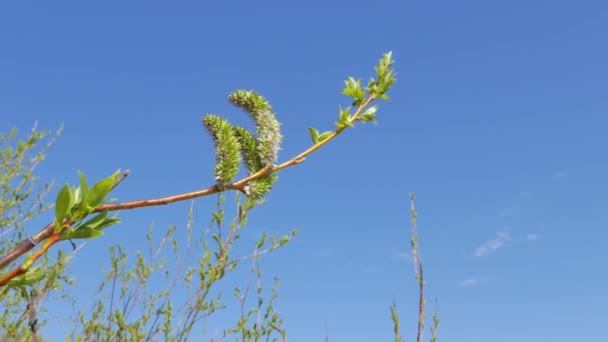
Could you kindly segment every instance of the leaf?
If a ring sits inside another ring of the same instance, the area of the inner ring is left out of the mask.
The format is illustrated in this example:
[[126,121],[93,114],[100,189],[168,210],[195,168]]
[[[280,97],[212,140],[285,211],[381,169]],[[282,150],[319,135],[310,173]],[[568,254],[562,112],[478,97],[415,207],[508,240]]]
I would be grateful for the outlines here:
[[71,195],[69,187],[66,183],[60,190],[57,196],[55,207],[55,211],[56,229],[61,226],[62,223],[67,216],[69,212],[70,208],[70,199]]
[[321,142],[327,139],[333,132],[329,131],[327,131],[318,136],[318,142]]
[[377,112],[377,108],[379,108],[375,105],[373,106],[368,108],[364,111],[362,115],[371,114],[375,114]]
[[315,129],[311,127],[308,127],[309,134],[313,142],[314,143],[316,144],[318,142],[319,132]]
[[88,184],[86,178],[82,172],[80,171],[78,171],[78,173],[80,181],[80,185],[79,189],[80,191],[80,195],[79,200],[81,201],[87,197],[88,191]]
[[373,106],[365,110],[361,116],[361,121],[366,122],[375,122],[376,116],[377,106]]
[[109,211],[105,210],[104,211],[96,215],[81,225],[82,227],[87,226],[91,228],[92,229],[97,229],[97,228],[103,221],[106,217],[108,212]]
[[289,236],[285,235],[280,238],[279,245],[283,245],[289,241]]
[[25,278],[23,282],[24,285],[32,285],[44,279],[45,275],[45,270],[40,267],[36,267],[31,269],[25,274]]
[[80,225],[75,230],[82,228],[85,228],[97,230],[101,230],[106,228],[112,225],[119,223],[121,221],[115,215],[111,217],[107,218],[108,210],[105,210],[84,223]]
[[101,230],[113,225],[120,223],[120,219],[116,217],[111,217],[106,219],[96,228],[99,230]]
[[223,214],[219,212],[212,212],[213,217],[214,221],[215,222],[219,224],[220,223],[223,221]]
[[256,249],[257,249],[261,248],[264,244],[266,240],[267,236],[267,234],[268,233],[264,232],[261,239],[259,241],[256,245]]
[[213,234],[212,237],[216,242],[219,245],[217,246],[222,246],[222,242],[218,234]]
[[344,109],[340,108],[339,121],[341,123],[343,123],[349,120],[351,115],[350,107],[348,107]]
[[373,78],[369,81],[367,89],[371,96],[378,99],[389,100],[389,97],[385,94],[396,81],[396,74],[392,66],[395,63],[392,59],[392,52],[387,52],[389,53],[384,54],[382,58],[379,62],[375,69],[377,78],[377,81]]
[[342,109],[340,106],[339,115],[339,121],[335,123],[338,130],[344,129],[345,127],[349,126],[353,127],[354,126],[352,122],[350,122],[351,116],[351,108],[349,107]]
[[375,114],[365,114],[361,116],[361,121],[366,122],[373,122],[375,123],[376,118],[377,118]]
[[34,268],[29,269],[27,273],[23,274],[8,281],[6,285],[12,287],[16,287],[20,288],[26,285],[32,285],[44,279],[45,273],[43,269],[42,270],[39,266]]
[[343,94],[348,96],[354,99],[353,105],[356,106],[360,105],[364,101],[365,97],[365,93],[361,86],[361,79],[357,80],[356,81],[353,77],[349,77],[345,82],[346,87],[342,91]]
[[80,228],[73,230],[69,231],[62,235],[61,239],[63,240],[82,239],[88,239],[103,236],[103,232],[87,227],[80,227]]
[[100,204],[103,200],[108,194],[111,190],[115,182],[116,178],[116,173],[111,176],[107,178],[100,181],[93,186],[83,202],[89,207],[93,208]]

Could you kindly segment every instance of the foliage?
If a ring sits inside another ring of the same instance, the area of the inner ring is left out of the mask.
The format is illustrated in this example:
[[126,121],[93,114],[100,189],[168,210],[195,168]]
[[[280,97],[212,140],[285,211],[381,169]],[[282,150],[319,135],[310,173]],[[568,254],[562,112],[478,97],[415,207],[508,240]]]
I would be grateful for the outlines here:
[[[150,340],[187,341],[197,323],[226,307],[224,295],[217,287],[226,274],[234,271],[239,265],[248,260],[252,262],[251,274],[260,279],[261,273],[257,260],[262,255],[278,249],[297,235],[295,231],[278,239],[273,237],[267,239],[265,234],[255,243],[253,254],[237,257],[232,252],[234,243],[239,239],[241,231],[245,226],[248,213],[260,203],[247,199],[237,201],[237,214],[231,221],[228,228],[224,225],[223,195],[218,195],[217,210],[211,213],[211,220],[207,228],[198,234],[192,219],[193,211],[191,207],[188,213],[189,218],[186,228],[187,237],[183,246],[175,235],[178,226],[171,226],[163,235],[160,241],[155,245],[153,228],[146,236],[149,246],[147,256],[138,251],[134,262],[129,262],[129,257],[120,245],[110,247],[110,267],[98,289],[96,299],[90,306],[78,312],[73,322],[74,329],[68,341],[106,340],[109,336],[114,341]],[[243,291],[238,286],[235,291],[242,313],[235,328],[227,329],[213,340],[237,334],[244,341],[258,341],[262,336],[287,335],[281,327],[282,321],[272,304],[276,294],[273,288],[270,301],[263,306],[261,280],[256,291],[258,298],[257,305],[247,309],[252,277]],[[147,286],[152,282],[165,282],[163,288],[155,291]],[[186,297],[185,303],[178,303],[175,297]],[[194,258],[199,261],[194,266],[188,263]],[[255,314],[255,323],[249,323]]]
[[[132,264],[119,244],[110,249],[111,266],[99,288],[99,297],[88,310],[80,312],[74,322],[75,329],[70,340],[82,341],[97,340],[127,341],[144,339],[185,340],[200,321],[224,308],[224,299],[217,287],[218,282],[245,260],[252,262],[246,287],[237,287],[234,293],[242,312],[235,325],[212,339],[217,340],[234,337],[243,341],[276,340],[287,341],[286,333],[282,326],[283,321],[272,303],[277,297],[278,279],[270,292],[270,299],[264,305],[261,268],[258,261],[260,256],[280,248],[293,238],[297,232],[277,238],[264,235],[256,242],[251,256],[235,257],[232,252],[241,230],[246,226],[248,212],[261,203],[276,181],[278,172],[301,163],[312,153],[357,123],[375,122],[377,114],[376,100],[388,100],[387,92],[396,80],[391,52],[382,57],[375,69],[376,74],[363,88],[360,79],[348,78],[342,92],[352,100],[352,107],[340,108],[334,130],[321,133],[313,128],[308,128],[313,145],[284,163],[276,164],[282,139],[281,126],[266,99],[252,90],[237,90],[229,95],[228,101],[245,112],[256,126],[255,134],[240,126],[233,126],[226,118],[208,113],[202,118],[203,125],[212,138],[216,153],[215,184],[208,188],[161,198],[119,203],[113,203],[108,198],[109,193],[129,175],[118,171],[90,187],[87,178],[79,171],[79,186],[64,185],[60,189],[54,202],[54,220],[32,236],[25,235],[24,222],[43,213],[50,207],[40,204],[49,187],[44,188],[36,199],[37,209],[28,211],[23,209],[32,191],[32,170],[44,154],[28,160],[27,153],[44,136],[32,134],[23,142],[19,141],[14,153],[11,146],[7,146],[0,159],[3,170],[0,210],[3,229],[10,227],[17,233],[3,241],[0,258],[0,289],[6,310],[3,321],[11,327],[5,330],[5,339],[28,336],[33,340],[40,340],[36,330],[45,322],[37,322],[41,307],[41,299],[50,292],[59,290],[62,284],[72,284],[73,280],[67,277],[67,266],[74,253],[67,254],[60,249],[53,261],[48,255],[52,247],[67,239],[76,251],[74,240],[86,240],[102,236],[104,229],[121,221],[109,212],[173,203],[219,193],[217,208],[213,213],[209,227],[194,239],[191,220],[187,227],[188,236],[184,250],[173,235],[177,227],[169,228],[158,245],[154,246],[151,231],[148,236],[150,252],[146,258],[140,250]],[[228,228],[224,228],[223,191],[233,190],[245,194],[244,198],[237,197],[237,211]],[[148,287],[150,280],[159,277],[167,281],[167,288],[153,293]],[[178,288],[189,293],[188,300],[179,307],[170,296]],[[158,253],[171,249],[177,264],[173,265]],[[193,251],[199,251],[197,266],[186,266]],[[14,138],[15,132],[0,136],[0,143]],[[235,182],[242,163],[247,175]],[[253,291],[258,298],[256,306],[248,304]],[[15,183],[14,177],[22,177],[23,183]],[[28,325],[24,324],[25,313],[29,316]],[[18,315],[19,305],[24,314]]]
[[[414,265],[414,273],[416,281],[419,287],[419,299],[417,327],[417,342],[423,342],[424,326],[426,316],[425,312],[426,304],[424,289],[425,284],[424,279],[423,266],[420,251],[417,219],[418,215],[415,209],[415,195],[410,193],[410,209],[412,229],[412,236],[410,243],[412,250],[412,257]],[[394,342],[404,342],[400,332],[400,322],[395,303],[390,308],[391,316],[394,328]],[[431,337],[430,342],[436,342],[437,338],[436,334],[439,324],[439,320],[438,309],[436,308],[433,318],[433,325],[430,329],[431,333]]]
[[[47,150],[62,131],[60,127],[55,136],[49,138],[49,132],[37,131],[35,127],[21,139],[17,139],[18,131],[15,127],[7,134],[0,134],[0,253],[7,254],[14,241],[22,239],[26,236],[25,225],[38,216],[47,212],[52,206],[45,203],[44,199],[53,186],[53,183],[39,184],[38,179],[34,174],[35,169],[44,159]],[[65,294],[61,292],[62,283],[72,283],[65,275],[66,269],[70,256],[59,250],[53,258],[46,256],[40,260],[40,264],[31,270],[26,276],[10,280],[9,286],[0,289],[1,306],[0,311],[2,315],[0,321],[0,341],[30,339],[32,335],[45,322],[38,322],[38,311],[42,309],[42,303],[49,292],[60,292],[56,299],[65,299]],[[16,291],[7,291],[12,288]]]
[[[38,131],[35,126],[30,133],[22,140],[16,140],[18,130],[14,128],[7,134],[0,133],[0,253],[4,254],[9,243],[24,238],[25,224],[31,219],[46,212],[51,207],[43,203],[44,196],[49,192],[53,185],[52,183],[38,184],[38,178],[34,176],[34,172],[39,163],[43,161],[46,152],[56,137],[52,139],[40,148],[39,144],[48,136],[50,132]],[[57,137],[62,130],[57,131]]]

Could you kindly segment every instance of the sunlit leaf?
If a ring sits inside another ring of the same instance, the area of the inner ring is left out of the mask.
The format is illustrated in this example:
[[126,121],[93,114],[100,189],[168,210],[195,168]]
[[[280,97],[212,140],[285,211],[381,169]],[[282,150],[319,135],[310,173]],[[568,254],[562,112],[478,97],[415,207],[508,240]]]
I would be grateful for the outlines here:
[[311,127],[308,127],[309,134],[313,143],[317,143],[319,135],[319,132],[315,129]]
[[69,231],[62,235],[61,239],[63,240],[82,239],[88,239],[103,236],[103,232],[93,229],[86,227],[81,227],[77,229]]
[[67,216],[69,212],[70,208],[70,191],[69,187],[66,183],[60,190],[57,197],[55,204],[55,212],[56,228],[59,228],[64,220]]
[[91,188],[89,193],[88,193],[84,202],[88,206],[93,208],[100,204],[103,200],[108,194],[111,190],[116,180],[117,172],[111,176],[98,182]]

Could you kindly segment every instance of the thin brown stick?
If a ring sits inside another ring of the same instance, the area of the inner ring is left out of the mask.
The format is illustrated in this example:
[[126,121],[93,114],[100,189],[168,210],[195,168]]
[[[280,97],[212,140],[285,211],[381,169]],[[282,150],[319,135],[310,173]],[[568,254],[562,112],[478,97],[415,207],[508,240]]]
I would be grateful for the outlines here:
[[20,265],[14,268],[14,269],[0,277],[0,286],[4,286],[12,279],[27,272],[32,264],[33,264],[41,257],[56,243],[60,241],[60,234],[54,231],[49,238],[45,242],[42,248],[35,252],[27,261]]
[[[202,197],[229,190],[236,190],[244,192],[246,185],[252,181],[301,163],[305,158],[342,133],[348,126],[335,130],[325,139],[316,143],[303,152],[278,166],[265,168],[234,183],[221,189],[215,185],[204,189],[172,196],[155,199],[138,200],[129,202],[110,204],[106,204],[96,207],[93,212],[124,210],[154,206],[165,205],[176,202]],[[25,263],[18,266],[0,278],[0,287],[5,285],[9,280],[26,272],[32,264],[40,258],[51,246],[60,241],[60,235],[76,222],[72,222],[67,225],[65,225],[61,232],[54,232],[54,223],[50,223],[35,235],[19,243],[18,246],[5,255],[0,258],[0,270],[32,249],[40,242],[47,240],[47,243]],[[349,120],[350,124],[358,121],[360,116],[364,109],[372,103],[376,98],[370,97],[359,106],[356,111]],[[118,179],[114,186],[115,187],[128,176],[128,169]]]
[[410,196],[410,209],[412,217],[411,221],[412,223],[412,245],[413,259],[416,279],[419,285],[419,298],[418,319],[417,342],[423,342],[424,325],[425,317],[426,319],[425,312],[424,285],[424,277],[419,246],[417,223],[417,214],[415,210],[414,201],[415,197],[412,193]]

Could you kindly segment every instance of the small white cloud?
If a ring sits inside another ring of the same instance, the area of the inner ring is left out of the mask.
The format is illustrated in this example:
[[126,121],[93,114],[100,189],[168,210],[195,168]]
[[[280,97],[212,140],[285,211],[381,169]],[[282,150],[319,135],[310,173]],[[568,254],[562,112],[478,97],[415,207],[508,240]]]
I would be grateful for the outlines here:
[[527,235],[527,240],[530,241],[534,241],[538,240],[538,235],[533,233]]
[[500,231],[496,234],[496,238],[487,241],[483,243],[475,250],[474,255],[476,257],[484,256],[489,254],[495,251],[504,246],[505,242],[506,242],[511,238],[505,231]]
[[468,287],[478,285],[482,278],[474,276],[472,277],[470,277],[463,280],[459,283],[459,286],[464,287]]
[[565,172],[561,171],[559,171],[554,174],[553,178],[558,181],[563,180],[566,176]]

